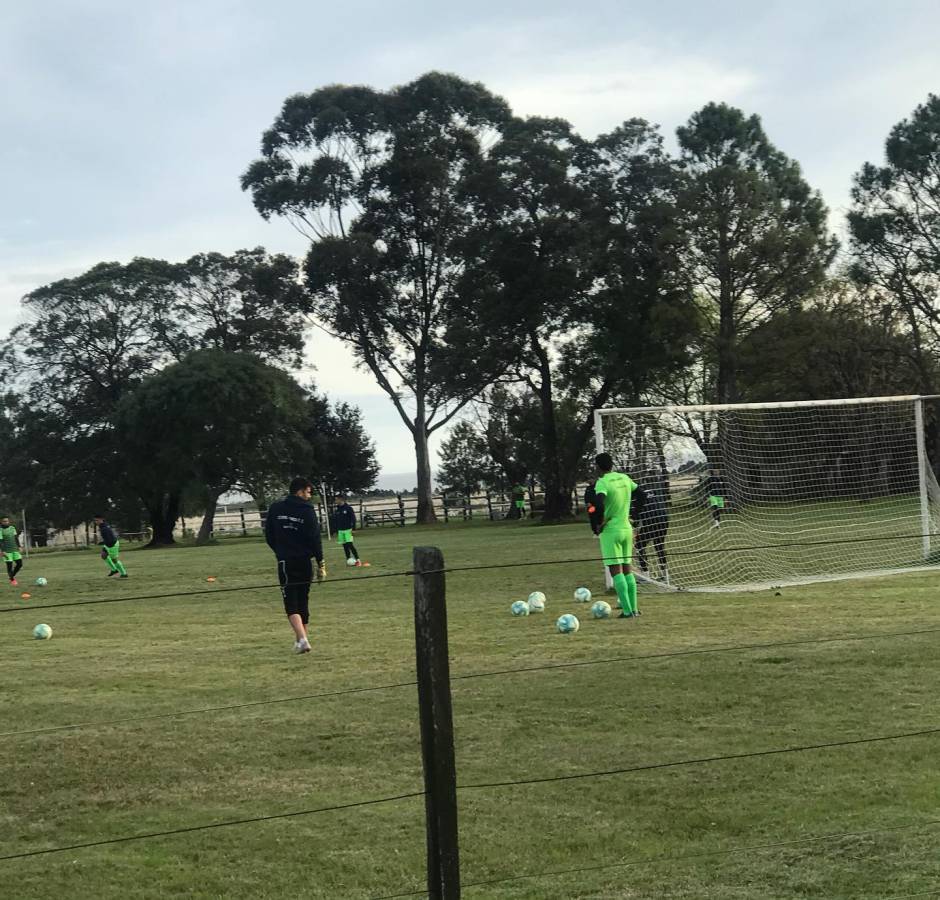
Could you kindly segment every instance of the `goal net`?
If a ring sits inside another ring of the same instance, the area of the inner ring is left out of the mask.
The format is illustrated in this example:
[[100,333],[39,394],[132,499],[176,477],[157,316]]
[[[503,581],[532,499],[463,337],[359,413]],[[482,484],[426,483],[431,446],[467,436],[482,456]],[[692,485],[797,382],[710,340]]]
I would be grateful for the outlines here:
[[[937,397],[905,397],[713,406],[680,406],[598,410],[595,415],[596,450],[610,453],[617,466],[658,499],[636,533],[634,569],[640,577],[674,589],[735,590],[854,577],[940,566],[940,494],[936,474],[940,467],[940,404]],[[665,568],[656,546],[665,551]]]

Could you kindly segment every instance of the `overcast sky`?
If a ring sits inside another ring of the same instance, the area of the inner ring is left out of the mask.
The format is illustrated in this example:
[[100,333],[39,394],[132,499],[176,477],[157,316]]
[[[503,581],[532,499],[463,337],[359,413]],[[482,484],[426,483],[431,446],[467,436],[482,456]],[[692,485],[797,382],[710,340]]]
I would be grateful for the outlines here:
[[[331,83],[364,83],[385,89],[437,68],[482,82],[506,98],[517,113],[564,116],[589,137],[636,115],[661,124],[668,135],[708,100],[725,101],[760,115],[772,142],[800,163],[809,182],[823,192],[838,230],[853,175],[863,161],[880,161],[886,132],[932,92],[940,92],[940,4],[937,0],[740,2],[674,0],[670,3],[481,0],[458,4],[413,0],[338,4],[309,0],[212,0],[0,2],[0,334],[17,322],[19,297],[40,284],[77,273],[99,261],[148,256],[179,260],[197,252],[263,245],[271,250],[303,254],[305,244],[284,220],[262,221],[237,183],[286,96]],[[355,372],[344,348],[315,333],[308,351],[320,388],[362,407],[385,473],[412,471],[414,459],[406,431],[368,375]]]

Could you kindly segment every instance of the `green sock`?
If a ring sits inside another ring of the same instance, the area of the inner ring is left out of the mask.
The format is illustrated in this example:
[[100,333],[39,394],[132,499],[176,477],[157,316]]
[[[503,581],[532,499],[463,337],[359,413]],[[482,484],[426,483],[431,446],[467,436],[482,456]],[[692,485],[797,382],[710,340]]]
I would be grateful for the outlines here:
[[627,596],[630,608],[630,612],[636,613],[637,609],[637,586],[635,577],[632,573],[624,576]]
[[629,614],[631,610],[628,594],[628,579],[622,572],[612,577],[613,586],[616,591],[621,609],[625,614]]
[[[122,562],[119,559],[114,561],[115,566],[117,571],[123,576],[127,574],[126,570]],[[634,595],[635,593],[635,586],[634,588]]]

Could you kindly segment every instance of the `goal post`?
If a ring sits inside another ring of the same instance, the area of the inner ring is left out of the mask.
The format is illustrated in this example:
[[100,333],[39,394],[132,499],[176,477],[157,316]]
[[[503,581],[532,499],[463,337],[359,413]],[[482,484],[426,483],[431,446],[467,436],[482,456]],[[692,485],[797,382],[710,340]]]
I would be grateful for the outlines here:
[[[611,408],[594,411],[595,449],[612,454],[616,467],[661,496],[664,511],[656,522],[644,521],[636,535],[634,570],[642,577],[667,587],[691,590],[739,590],[940,567],[940,553],[933,549],[932,537],[940,531],[940,396],[908,396],[772,403]],[[651,534],[664,535],[668,572],[650,545]]]

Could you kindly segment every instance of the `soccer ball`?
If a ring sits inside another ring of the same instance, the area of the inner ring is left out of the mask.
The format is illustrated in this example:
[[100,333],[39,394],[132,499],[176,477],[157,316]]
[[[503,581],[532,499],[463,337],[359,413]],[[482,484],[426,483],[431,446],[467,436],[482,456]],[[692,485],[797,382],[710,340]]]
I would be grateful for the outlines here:
[[51,627],[47,624],[37,624],[33,630],[33,637],[38,640],[46,640],[50,639],[53,633]]
[[511,611],[512,615],[517,617],[528,616],[530,612],[530,607],[528,602],[523,600],[517,600],[511,604]]
[[35,583],[38,586],[46,586],[48,583],[47,579],[41,576],[36,578]]
[[531,614],[532,613],[540,613],[544,611],[545,607],[545,596],[540,592],[535,592],[529,596],[528,603]]
[[605,619],[611,617],[612,611],[610,604],[602,600],[598,600],[592,605],[591,610],[593,617],[597,619]]
[[578,631],[580,627],[580,623],[577,617],[571,614],[563,614],[556,622],[556,628],[558,632],[565,634],[574,633]]
[[581,603],[587,603],[591,601],[592,594],[590,590],[585,587],[578,587],[574,592],[574,601]]
[[350,557],[346,559],[346,565],[349,567],[355,567],[357,563],[357,559],[354,557]]

